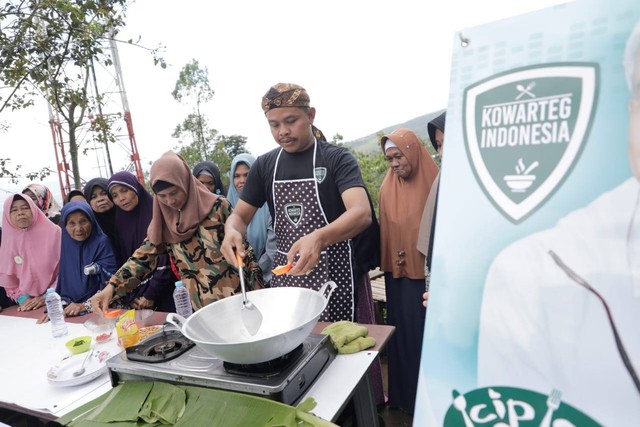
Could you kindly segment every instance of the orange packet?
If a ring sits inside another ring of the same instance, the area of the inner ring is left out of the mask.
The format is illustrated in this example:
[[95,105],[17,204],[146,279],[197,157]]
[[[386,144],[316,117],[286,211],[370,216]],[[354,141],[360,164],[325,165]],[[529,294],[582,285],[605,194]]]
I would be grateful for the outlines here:
[[139,330],[135,320],[135,310],[129,310],[121,315],[116,324],[116,331],[120,345],[124,348],[137,344],[140,340]]

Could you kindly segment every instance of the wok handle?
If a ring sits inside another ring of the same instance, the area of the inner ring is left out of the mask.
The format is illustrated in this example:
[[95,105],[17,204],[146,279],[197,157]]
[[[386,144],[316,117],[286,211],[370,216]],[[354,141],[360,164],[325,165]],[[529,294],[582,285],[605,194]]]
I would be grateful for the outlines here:
[[168,313],[165,321],[177,327],[184,335],[184,326],[186,322],[186,319],[176,313]]
[[[318,292],[325,298],[325,307],[327,305],[333,292],[338,286],[337,285],[334,281],[328,281],[320,288]],[[328,293],[327,293],[327,289],[328,289]]]

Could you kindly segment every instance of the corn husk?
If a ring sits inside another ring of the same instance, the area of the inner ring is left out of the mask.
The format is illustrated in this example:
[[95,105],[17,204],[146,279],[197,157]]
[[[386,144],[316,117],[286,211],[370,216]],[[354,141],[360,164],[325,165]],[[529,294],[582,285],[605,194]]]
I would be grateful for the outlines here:
[[[171,425],[189,427],[195,426],[222,427],[236,427],[254,426],[277,427],[334,427],[336,426],[309,413],[316,405],[315,401],[308,399],[301,403],[297,408],[274,401],[249,395],[192,386],[176,386],[165,383],[139,382],[132,381],[121,384],[106,395],[87,404],[58,420],[62,424],[81,427],[111,427]],[[182,412],[173,402],[185,401]],[[186,401],[182,397],[184,393]]]

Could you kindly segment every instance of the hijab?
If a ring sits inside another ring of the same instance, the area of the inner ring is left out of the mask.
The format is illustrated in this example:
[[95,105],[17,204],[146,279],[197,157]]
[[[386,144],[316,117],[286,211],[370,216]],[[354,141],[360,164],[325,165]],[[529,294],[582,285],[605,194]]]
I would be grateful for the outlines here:
[[[8,296],[15,300],[21,295],[26,294],[33,296],[41,295],[50,287],[55,286],[58,275],[61,243],[61,229],[47,218],[30,197],[20,194],[8,196],[4,203],[2,224],[3,238],[0,248],[0,285],[6,289]],[[11,205],[15,199],[23,199],[28,203],[33,217],[33,222],[28,228],[24,229],[14,226],[10,217],[10,211]]]
[[[93,213],[98,224],[102,230],[109,238],[112,244],[113,250],[119,250],[119,242],[116,224],[116,207],[114,206],[106,212],[99,213],[94,211]],[[98,187],[104,190],[111,199],[108,189],[108,181],[106,178],[98,177],[88,181],[83,190],[85,197],[90,204],[92,194],[95,187]]]
[[[64,301],[77,303],[86,301],[105,285],[117,268],[115,255],[109,239],[100,227],[90,206],[86,202],[74,201],[64,205],[61,212],[61,226],[62,232],[61,243],[60,266],[56,291]],[[82,212],[91,222],[92,229],[88,238],[81,242],[74,240],[66,229],[67,218],[74,212]],[[84,267],[94,262],[100,266],[100,271],[94,275],[84,275]]]
[[183,158],[172,151],[168,151],[152,164],[150,178],[152,187],[158,181],[163,181],[172,184],[186,193],[187,197],[185,204],[181,209],[176,210],[159,202],[156,196],[153,200],[153,217],[148,229],[149,240],[156,245],[163,243],[178,243],[191,238],[201,223],[210,213],[216,200],[220,197],[212,193],[199,181],[192,174],[187,164]]
[[204,174],[213,178],[215,182],[215,194],[218,195],[227,196],[227,190],[224,185],[221,179],[221,175],[218,166],[214,163],[210,161],[202,161],[194,166],[193,171],[193,175],[197,178],[200,174]]
[[124,171],[113,174],[108,181],[108,192],[110,193],[115,185],[121,185],[130,189],[135,192],[138,198],[138,204],[129,212],[115,206],[115,216],[117,228],[120,255],[125,259],[129,258],[140,246],[147,236],[147,232],[153,213],[153,198],[132,173]]
[[[406,179],[400,178],[389,168],[380,188],[381,259],[381,270],[393,273],[394,278],[407,277],[414,279],[424,278],[424,257],[416,248],[419,226],[426,200],[432,185],[438,173],[438,168],[428,152],[413,131],[401,127],[381,139],[381,147],[383,151],[387,139],[391,140],[408,160],[412,169],[411,175]],[[404,251],[405,265],[396,264],[399,251]]]
[[37,201],[37,207],[45,214],[47,218],[52,219],[56,218],[60,213],[60,206],[55,200],[50,190],[45,186],[41,184],[33,183],[23,189],[22,193],[29,189],[36,197]]
[[[268,223],[270,219],[266,202],[262,207],[257,210],[247,228],[247,239],[253,248],[257,258],[259,259],[266,249]],[[227,198],[232,206],[235,207],[240,196],[240,192],[236,189],[233,178],[237,167],[241,164],[245,164],[250,170],[256,158],[248,154],[239,154],[232,161],[230,171],[230,186],[228,191]]]

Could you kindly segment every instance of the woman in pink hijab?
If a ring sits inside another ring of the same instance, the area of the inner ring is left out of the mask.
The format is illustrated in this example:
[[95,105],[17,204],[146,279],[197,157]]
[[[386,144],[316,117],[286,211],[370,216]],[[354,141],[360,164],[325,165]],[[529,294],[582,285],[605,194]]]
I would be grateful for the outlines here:
[[16,194],[8,197],[4,203],[2,226],[3,238],[0,248],[0,286],[4,287],[8,296],[19,304],[19,311],[36,310],[44,305],[44,294],[48,288],[56,286],[58,273],[61,243],[61,229],[49,220],[30,198],[21,194]]

